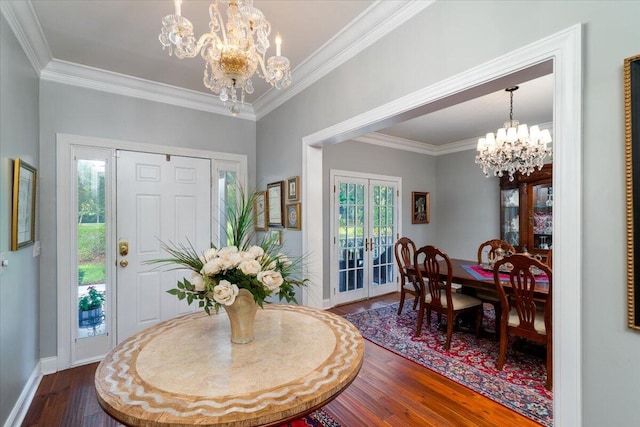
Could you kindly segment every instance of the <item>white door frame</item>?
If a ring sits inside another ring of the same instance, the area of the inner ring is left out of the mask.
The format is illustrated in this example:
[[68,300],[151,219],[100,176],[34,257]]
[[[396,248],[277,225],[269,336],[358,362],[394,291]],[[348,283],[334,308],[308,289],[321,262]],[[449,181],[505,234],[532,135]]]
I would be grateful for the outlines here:
[[[553,146],[554,182],[554,282],[563,284],[553,288],[554,335],[553,339],[554,391],[554,425],[582,425],[582,341],[581,336],[582,218],[582,28],[581,23],[435,84],[302,138],[303,224],[322,224],[324,212],[320,195],[325,194],[322,179],[323,167],[322,146],[340,142],[365,134],[377,123],[389,120],[413,109],[552,59],[554,67],[554,142]],[[315,277],[314,283],[304,289],[303,302],[316,308],[324,306],[323,257],[313,257],[307,265],[307,277]],[[303,232],[302,253],[324,254],[321,227],[305,227]]]
[[[398,236],[402,235],[402,225],[401,221],[402,215],[402,205],[400,195],[402,192],[402,178],[398,177],[376,174],[332,169],[330,172],[330,184],[334,186],[336,177],[360,179],[389,182],[395,184],[397,189],[396,200],[395,225],[395,229]],[[338,287],[338,278],[337,274],[338,270],[338,257],[333,245],[330,251],[330,291],[329,304],[333,306],[342,302],[336,291]],[[330,235],[332,239],[337,238],[338,232],[336,229],[336,191],[330,198]],[[367,292],[366,298],[374,296],[371,292],[372,288],[370,277],[365,270],[365,288]],[[399,284],[396,278],[396,290],[399,290]],[[371,228],[371,224],[368,224],[368,232]],[[370,267],[370,272],[374,271]],[[396,273],[394,276],[398,277]]]
[[[107,148],[114,151],[119,149],[124,150],[192,157],[211,159],[211,177],[217,177],[218,163],[233,162],[238,165],[238,178],[241,185],[246,189],[248,181],[247,156],[239,154],[226,153],[179,147],[83,136],[58,133],[56,137],[56,166],[57,170],[56,195],[56,207],[57,225],[56,229],[57,267],[57,356],[56,365],[58,371],[72,367],[71,360],[71,312],[72,302],[67,289],[73,275],[69,258],[73,244],[68,238],[74,225],[70,219],[71,198],[70,191],[72,187],[71,178],[71,172],[73,165],[71,154],[74,146]],[[212,179],[211,188],[211,202],[216,204],[218,191],[218,179]],[[214,234],[216,218],[212,216],[212,242],[218,237]],[[116,297],[114,289],[112,297],[114,302]],[[82,362],[89,363],[90,359]]]

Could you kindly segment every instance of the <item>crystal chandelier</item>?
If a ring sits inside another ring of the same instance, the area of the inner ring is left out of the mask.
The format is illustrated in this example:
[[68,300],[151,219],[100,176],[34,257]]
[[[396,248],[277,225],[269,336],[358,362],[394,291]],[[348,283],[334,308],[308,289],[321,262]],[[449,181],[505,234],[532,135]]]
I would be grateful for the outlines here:
[[477,154],[475,162],[481,166],[485,176],[489,176],[489,169],[493,169],[493,175],[502,177],[505,172],[509,174],[509,180],[513,181],[515,173],[519,172],[528,176],[537,168],[542,169],[546,155],[552,156],[552,149],[550,145],[552,139],[548,130],[540,130],[538,126],[532,126],[529,130],[526,124],[519,124],[519,120],[513,120],[513,92],[519,89],[518,85],[505,89],[510,95],[510,120],[504,123],[504,127],[499,129],[496,134],[488,133],[485,138],[480,138],[477,145]]
[[[229,105],[232,114],[237,115],[240,109],[239,104],[244,104],[245,93],[252,94],[254,90],[251,78],[256,73],[277,89],[287,88],[291,82],[290,60],[280,54],[282,39],[276,34],[276,55],[265,60],[265,54],[270,45],[268,37],[271,31],[271,26],[261,11],[253,6],[253,0],[213,0],[209,6],[209,32],[202,35],[196,42],[192,23],[181,15],[181,0],[174,0],[175,12],[165,17],[162,22],[163,26],[159,38],[164,50],[168,47],[169,55],[175,54],[179,59],[192,58],[200,53],[205,62],[203,84],[219,96],[220,100]],[[221,5],[226,5],[227,22],[225,23],[220,9]]]

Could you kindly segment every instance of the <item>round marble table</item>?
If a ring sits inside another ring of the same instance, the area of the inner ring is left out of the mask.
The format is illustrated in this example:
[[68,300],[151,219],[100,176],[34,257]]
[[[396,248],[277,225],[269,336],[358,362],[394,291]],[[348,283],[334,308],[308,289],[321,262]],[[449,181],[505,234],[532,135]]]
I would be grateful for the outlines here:
[[342,317],[325,311],[299,306],[277,304],[258,309],[255,327],[255,340],[247,344],[231,344],[228,318],[223,310],[210,316],[203,312],[193,313],[160,323],[125,340],[110,352],[96,369],[95,383],[98,399],[103,409],[120,422],[134,426],[237,426],[278,425],[311,412],[334,398],[354,380],[361,368],[364,352],[364,342],[358,330]]

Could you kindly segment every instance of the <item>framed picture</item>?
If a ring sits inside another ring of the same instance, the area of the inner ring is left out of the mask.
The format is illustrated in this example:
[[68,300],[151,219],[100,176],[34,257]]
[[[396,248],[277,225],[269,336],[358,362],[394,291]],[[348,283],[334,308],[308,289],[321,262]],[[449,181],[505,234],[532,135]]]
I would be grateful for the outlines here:
[[628,326],[640,332],[640,55],[624,59],[624,92],[625,114],[626,192],[627,240]]
[[412,192],[412,224],[426,224],[430,222],[430,194],[427,192]]
[[268,240],[270,242],[274,242],[276,245],[281,246],[282,244],[282,231],[280,230],[271,230],[267,232]]
[[287,179],[286,182],[287,189],[286,190],[286,198],[287,202],[295,201],[299,200],[299,177],[295,176]]
[[255,230],[259,231],[263,231],[267,230],[268,216],[268,205],[267,192],[265,191],[256,192],[254,200],[254,226]]
[[298,203],[287,205],[287,228],[291,229],[300,230],[301,228],[301,219],[300,217],[301,205],[302,204]]
[[14,166],[13,192],[12,209],[12,221],[11,244],[11,250],[15,251],[23,247],[28,246],[33,244],[35,240],[35,207],[36,195],[37,173],[36,169],[20,159],[14,159]]
[[283,227],[284,225],[284,216],[283,218],[284,202],[283,193],[284,181],[278,181],[267,185],[267,198],[268,220],[268,226]]

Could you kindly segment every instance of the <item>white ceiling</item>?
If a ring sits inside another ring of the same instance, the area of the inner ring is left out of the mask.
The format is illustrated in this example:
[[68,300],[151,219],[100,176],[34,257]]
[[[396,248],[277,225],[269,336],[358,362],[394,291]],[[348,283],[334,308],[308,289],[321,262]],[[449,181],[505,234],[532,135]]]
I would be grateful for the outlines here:
[[[199,57],[180,60],[163,51],[158,39],[162,17],[173,12],[173,0],[118,1],[108,0],[61,1],[55,0],[32,0],[19,2],[2,2],[3,10],[13,28],[23,26],[18,32],[26,34],[25,39],[33,45],[35,66],[41,68],[43,78],[55,79],[63,78],[77,82],[98,79],[94,86],[106,90],[128,78],[135,83],[125,83],[136,88],[149,84],[173,97],[178,90],[180,97],[198,97],[198,105],[208,104],[215,109],[223,104],[201,84],[205,62]],[[272,33],[279,32],[283,39],[282,54],[290,59],[293,70],[293,85],[282,91],[276,91],[258,77],[254,78],[255,93],[247,97],[248,107],[243,110],[244,118],[255,119],[261,117],[388,32],[428,6],[433,1],[369,0],[255,0],[253,4],[263,12],[272,25]],[[380,139],[390,135],[397,141],[419,142],[434,146],[475,138],[498,128],[509,118],[509,97],[502,89],[493,86],[493,93],[477,97],[380,130],[376,134]],[[515,82],[520,88],[514,95],[514,118],[531,125],[552,122],[552,75],[540,78],[537,74],[532,81],[528,75]],[[183,0],[182,14],[193,22],[197,38],[208,28],[208,0]],[[273,45],[266,56],[275,54]],[[221,108],[215,112],[226,112]]]

